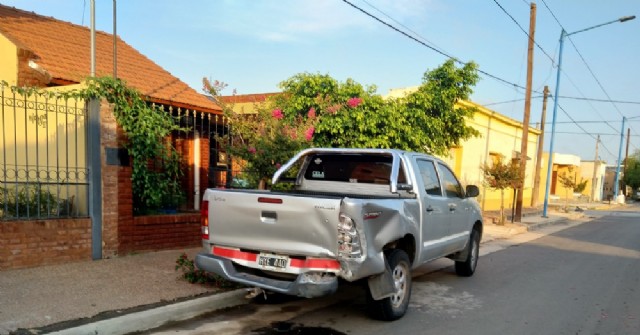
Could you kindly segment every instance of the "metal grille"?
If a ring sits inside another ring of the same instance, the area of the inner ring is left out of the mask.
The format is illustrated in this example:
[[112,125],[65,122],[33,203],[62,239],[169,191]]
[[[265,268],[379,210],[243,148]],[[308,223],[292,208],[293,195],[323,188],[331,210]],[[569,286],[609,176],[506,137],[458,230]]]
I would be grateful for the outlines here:
[[[224,115],[209,113],[187,109],[163,105],[153,105],[170,114],[178,125],[187,131],[180,131],[172,134],[172,141],[176,144],[181,141],[186,141],[192,145],[192,141],[199,139],[206,139],[208,142],[208,150],[209,160],[207,164],[208,176],[208,180],[200,180],[200,186],[206,185],[209,187],[214,187],[224,185],[231,179],[231,168],[232,164],[231,157],[225,152],[223,143],[218,143],[219,139],[229,134],[231,128],[228,119]],[[189,195],[189,204],[194,196],[198,197],[202,196],[198,192],[193,190],[193,188],[200,189],[194,185],[191,185],[188,179],[194,177],[185,174],[183,182],[186,191]],[[183,147],[179,150],[184,159],[189,156],[188,149]],[[201,143],[201,149],[197,150],[199,155],[207,148]],[[205,166],[200,166],[200,168],[205,168]]]
[[0,220],[57,218],[58,217],[84,217],[88,215],[87,123],[87,113],[85,101],[48,94],[48,92],[32,93],[21,93],[15,88],[1,84],[0,134]]

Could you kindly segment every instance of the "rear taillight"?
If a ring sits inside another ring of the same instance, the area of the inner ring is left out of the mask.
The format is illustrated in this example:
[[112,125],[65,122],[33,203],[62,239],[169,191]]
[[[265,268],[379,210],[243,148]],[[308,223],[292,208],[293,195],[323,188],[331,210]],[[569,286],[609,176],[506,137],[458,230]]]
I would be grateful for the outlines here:
[[210,202],[206,201],[202,201],[200,215],[201,213],[201,227],[202,239],[207,240],[209,239],[209,207],[208,203]]

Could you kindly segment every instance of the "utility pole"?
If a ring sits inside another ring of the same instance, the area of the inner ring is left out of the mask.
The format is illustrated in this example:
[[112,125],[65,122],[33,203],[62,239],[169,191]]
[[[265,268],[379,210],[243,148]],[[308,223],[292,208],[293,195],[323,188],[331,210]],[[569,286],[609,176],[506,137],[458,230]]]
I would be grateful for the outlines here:
[[113,0],[113,78],[117,80],[117,37],[116,24],[117,20],[116,16],[117,12],[116,7],[116,0]]
[[541,134],[539,135],[536,161],[536,165],[534,173],[534,183],[533,187],[532,196],[531,206],[535,208],[538,204],[538,199],[540,183],[540,179],[541,165],[544,143],[545,125],[546,115],[547,99],[549,95],[549,87],[545,85],[543,93],[543,101],[541,121]]
[[592,184],[591,197],[592,201],[596,201],[595,196],[597,188],[597,170],[599,162],[598,159],[598,154],[600,138],[600,135],[598,135],[597,138],[595,152],[595,156],[593,165]]
[[531,99],[533,63],[535,35],[536,11],[536,4],[532,2],[530,5],[530,22],[528,46],[527,79],[525,97],[525,105],[520,156],[520,178],[522,181],[518,187],[516,205],[515,222],[521,222],[522,215],[523,195],[526,174],[527,152],[528,140]]
[[628,155],[630,140],[630,128],[628,128],[627,135],[626,149],[623,169],[623,185],[625,185],[623,192],[625,195],[626,197],[626,184],[624,184],[624,175],[626,174],[627,164]]
[[96,41],[95,18],[95,0],[90,0],[90,21],[91,19],[90,26],[90,76],[95,78],[96,74]]

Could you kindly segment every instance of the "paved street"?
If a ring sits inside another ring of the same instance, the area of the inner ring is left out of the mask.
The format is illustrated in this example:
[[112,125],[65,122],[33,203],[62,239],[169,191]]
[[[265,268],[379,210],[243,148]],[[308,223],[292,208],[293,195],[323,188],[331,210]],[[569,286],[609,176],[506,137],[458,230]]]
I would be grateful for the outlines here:
[[435,334],[640,334],[640,229],[640,213],[636,211],[612,211],[608,212],[588,212],[583,224],[573,224],[563,231],[561,227],[547,227],[541,230],[518,235],[509,240],[498,240],[482,245],[482,255],[476,275],[471,278],[460,278],[455,275],[450,260],[436,261],[420,271],[425,274],[415,278],[410,311],[401,321],[386,323],[371,320],[364,314],[364,300],[359,287],[347,287],[334,296],[325,299],[301,300],[269,305],[251,304],[222,313],[174,325],[148,334],[207,334],[214,333],[237,334],[410,334],[424,333],[426,329]]

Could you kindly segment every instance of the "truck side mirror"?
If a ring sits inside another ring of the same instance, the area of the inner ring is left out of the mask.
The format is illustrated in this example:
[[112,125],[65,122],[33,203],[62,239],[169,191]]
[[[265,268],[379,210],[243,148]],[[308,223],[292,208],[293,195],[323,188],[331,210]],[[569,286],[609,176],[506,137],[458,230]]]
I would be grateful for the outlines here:
[[466,188],[466,196],[469,197],[476,197],[480,194],[479,189],[476,185],[467,185]]

